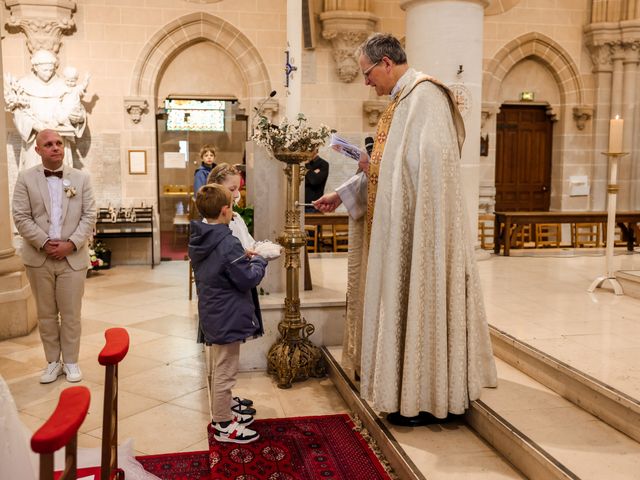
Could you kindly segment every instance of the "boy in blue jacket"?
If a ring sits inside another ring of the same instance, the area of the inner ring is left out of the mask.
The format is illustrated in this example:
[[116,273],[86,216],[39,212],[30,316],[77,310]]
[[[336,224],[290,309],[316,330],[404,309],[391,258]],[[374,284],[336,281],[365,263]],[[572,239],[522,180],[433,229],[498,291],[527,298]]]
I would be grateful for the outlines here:
[[220,442],[249,443],[259,438],[258,433],[245,427],[253,421],[253,416],[232,411],[232,388],[235,384],[238,370],[240,344],[248,338],[256,337],[263,333],[261,325],[256,316],[250,290],[257,286],[264,276],[267,261],[259,256],[248,258],[239,240],[232,235],[229,224],[233,216],[233,201],[231,192],[222,185],[210,184],[204,186],[197,192],[196,203],[198,210],[206,219],[207,223],[192,220],[189,251],[198,291],[198,310],[205,343],[211,346],[214,368],[211,390],[212,425],[215,429],[214,438]]

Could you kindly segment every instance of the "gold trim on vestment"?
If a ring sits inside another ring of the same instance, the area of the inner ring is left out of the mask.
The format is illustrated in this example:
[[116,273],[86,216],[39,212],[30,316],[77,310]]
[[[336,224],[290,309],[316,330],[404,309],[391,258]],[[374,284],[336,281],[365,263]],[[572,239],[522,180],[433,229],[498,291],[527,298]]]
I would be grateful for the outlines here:
[[369,164],[367,191],[367,209],[364,236],[364,242],[368,248],[369,243],[375,204],[380,166],[382,159],[384,148],[387,140],[395,109],[403,92],[399,92],[394,101],[389,104],[381,116],[377,126],[373,149]]

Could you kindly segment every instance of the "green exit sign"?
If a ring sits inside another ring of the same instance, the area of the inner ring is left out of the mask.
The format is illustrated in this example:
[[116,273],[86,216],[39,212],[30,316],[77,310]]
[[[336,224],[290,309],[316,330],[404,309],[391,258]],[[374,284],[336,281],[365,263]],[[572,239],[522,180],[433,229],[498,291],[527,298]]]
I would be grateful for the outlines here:
[[533,91],[524,91],[522,92],[521,93],[521,100],[524,101],[533,101],[535,96]]

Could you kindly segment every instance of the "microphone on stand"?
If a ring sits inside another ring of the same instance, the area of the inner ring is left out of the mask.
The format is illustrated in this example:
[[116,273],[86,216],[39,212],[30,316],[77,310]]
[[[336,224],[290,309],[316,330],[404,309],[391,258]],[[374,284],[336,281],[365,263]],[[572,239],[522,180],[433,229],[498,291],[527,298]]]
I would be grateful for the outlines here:
[[263,99],[259,106],[254,108],[255,112],[252,122],[253,123],[258,116],[262,113],[262,109],[265,104],[269,99],[274,97],[277,93],[277,92],[278,91],[274,90],[270,92],[269,96]]

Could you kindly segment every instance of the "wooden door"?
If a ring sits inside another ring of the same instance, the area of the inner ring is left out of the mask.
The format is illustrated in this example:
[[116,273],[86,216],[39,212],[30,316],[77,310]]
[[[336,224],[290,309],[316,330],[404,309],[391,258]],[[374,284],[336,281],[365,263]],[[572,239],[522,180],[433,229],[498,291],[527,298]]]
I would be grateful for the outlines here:
[[548,211],[550,202],[551,161],[552,141],[552,123],[545,106],[531,105],[503,105],[497,119],[496,162],[495,184],[496,188],[496,211]]

